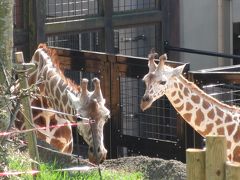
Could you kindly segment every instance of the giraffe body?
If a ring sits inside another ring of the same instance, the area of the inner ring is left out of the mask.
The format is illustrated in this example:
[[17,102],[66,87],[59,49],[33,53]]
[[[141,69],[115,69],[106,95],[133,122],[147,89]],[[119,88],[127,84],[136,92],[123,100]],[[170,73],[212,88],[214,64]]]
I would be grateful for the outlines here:
[[164,95],[166,95],[169,100],[178,113],[182,116],[184,120],[192,126],[198,133],[204,137],[207,135],[222,135],[226,136],[227,142],[228,156],[230,160],[240,162],[240,128],[239,124],[240,120],[240,109],[236,107],[225,104],[210,96],[203,91],[193,83],[184,78],[181,74],[184,68],[184,65],[180,66],[176,68],[172,68],[164,64],[165,60],[167,59],[165,55],[160,56],[160,61],[158,65],[154,62],[154,55],[150,53],[148,67],[149,65],[149,72],[145,75],[143,79],[146,85],[146,90],[144,95],[141,101],[141,107],[143,111],[150,107],[154,101],[158,99]]
[[[82,136],[89,146],[88,154],[90,162],[97,163],[102,162],[106,157],[107,151],[104,146],[103,137],[103,127],[110,115],[110,111],[105,106],[105,99],[103,98],[100,86],[100,81],[96,78],[93,79],[93,83],[95,88],[93,92],[89,92],[87,88],[88,82],[87,78],[82,80],[82,87],[76,85],[69,80],[65,78],[63,74],[56,63],[58,57],[54,51],[49,49],[44,45],[40,45],[33,56],[31,62],[36,63],[38,67],[35,71],[30,74],[28,80],[29,86],[36,84],[38,91],[36,97],[31,99],[31,106],[67,113],[65,114],[58,114],[53,112],[36,109],[32,109],[33,119],[34,124],[38,127],[47,127],[46,130],[40,130],[36,133],[38,138],[45,141],[61,152],[72,153],[73,147],[73,143],[72,130],[70,125],[67,125],[70,122],[76,122],[77,120],[76,116],[71,116],[79,113],[82,117],[89,118],[95,122],[91,124],[78,123],[78,133]],[[21,111],[17,116],[16,126],[21,129],[24,128]],[[92,129],[97,150],[97,157],[94,156],[92,131]],[[61,125],[66,124],[66,126],[50,128],[49,127],[55,125]]]

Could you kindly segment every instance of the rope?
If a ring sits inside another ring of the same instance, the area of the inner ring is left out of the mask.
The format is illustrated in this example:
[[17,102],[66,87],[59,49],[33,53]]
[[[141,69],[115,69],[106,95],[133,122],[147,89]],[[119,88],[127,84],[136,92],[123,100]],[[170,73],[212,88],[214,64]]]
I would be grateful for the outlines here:
[[89,118],[87,118],[83,117],[78,114],[73,115],[73,114],[66,113],[57,111],[52,109],[47,109],[34,106],[31,106],[31,108],[37,110],[41,110],[50,112],[59,114],[64,115],[75,117],[80,120],[81,120],[89,121]]

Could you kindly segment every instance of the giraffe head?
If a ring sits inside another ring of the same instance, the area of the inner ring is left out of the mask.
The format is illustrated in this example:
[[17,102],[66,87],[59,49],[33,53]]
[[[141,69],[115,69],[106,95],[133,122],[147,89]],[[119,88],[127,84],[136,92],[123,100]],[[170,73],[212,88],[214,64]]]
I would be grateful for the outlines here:
[[142,98],[141,103],[140,105],[142,110],[145,110],[151,107],[152,103],[164,95],[168,90],[170,88],[174,85],[172,83],[172,79],[176,77],[181,75],[185,65],[182,65],[175,68],[170,67],[164,64],[167,59],[167,55],[165,54],[159,57],[160,61],[157,65],[154,60],[156,54],[154,53],[150,53],[148,59],[149,57],[148,68],[149,66],[149,71],[143,78],[144,83],[145,81],[146,88],[144,96]]
[[69,97],[73,99],[74,105],[80,115],[84,117],[89,118],[92,122],[89,123],[91,124],[84,124],[80,123],[78,126],[78,131],[81,136],[82,136],[89,146],[88,153],[88,155],[90,162],[95,163],[100,163],[104,161],[106,159],[107,151],[104,146],[103,137],[103,131],[104,125],[110,117],[110,111],[106,108],[105,104],[105,100],[102,95],[100,84],[100,80],[96,78],[93,79],[94,89],[92,92],[88,91],[88,80],[83,78],[81,86],[82,90],[82,91],[79,97],[72,97],[74,96]]

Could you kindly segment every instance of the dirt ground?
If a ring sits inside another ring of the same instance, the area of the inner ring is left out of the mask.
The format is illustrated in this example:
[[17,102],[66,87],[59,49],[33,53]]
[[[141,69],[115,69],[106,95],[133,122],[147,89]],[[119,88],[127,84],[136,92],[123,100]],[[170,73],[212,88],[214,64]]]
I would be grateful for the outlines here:
[[[153,180],[185,180],[186,178],[186,164],[183,163],[179,161],[173,160],[166,160],[158,158],[152,158],[145,156],[132,156],[130,157],[124,157],[116,159],[110,159],[106,160],[100,165],[101,169],[114,170],[121,170],[131,172],[135,171],[139,171],[143,173],[144,175],[144,180],[146,179]],[[46,162],[55,161],[55,163],[57,159],[57,164],[64,167],[81,166],[89,166],[89,165],[86,161],[88,160],[80,161],[76,161],[78,160],[69,156],[61,155],[57,153],[52,153],[43,149],[39,149],[40,156],[42,160]]]
[[[116,159],[112,159],[106,160],[100,165],[101,169],[116,170],[121,170],[131,172],[135,171],[139,171],[143,173],[145,177],[144,179],[155,180],[185,180],[186,178],[186,164],[183,163],[179,161],[173,160],[166,160],[158,158],[152,158],[145,156],[134,156],[130,157],[124,157]],[[57,154],[59,153],[53,153],[50,151],[44,151],[46,150],[40,148],[39,151],[41,159],[46,162],[47,161],[56,161],[57,159],[57,164],[64,167],[69,166],[69,167],[82,165],[85,166],[89,166],[89,164],[84,161],[77,161],[77,159],[68,156],[62,155]]]
[[136,156],[132,157],[126,157],[115,159],[107,160],[101,165],[107,169],[121,170],[132,171],[141,171],[144,175],[146,179],[155,180],[185,180],[186,178],[186,166],[184,163],[174,160],[165,160],[158,158],[151,158],[144,156]]

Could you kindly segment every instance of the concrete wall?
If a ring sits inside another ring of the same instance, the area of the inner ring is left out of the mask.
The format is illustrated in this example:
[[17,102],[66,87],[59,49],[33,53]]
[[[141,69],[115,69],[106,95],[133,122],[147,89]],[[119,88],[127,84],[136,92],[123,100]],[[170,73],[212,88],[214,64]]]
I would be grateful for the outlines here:
[[232,6],[233,12],[233,16],[232,19],[233,17],[233,22],[240,22],[240,1],[238,0],[232,0]]
[[[212,51],[217,52],[218,50],[218,0],[180,0],[180,46],[185,48],[189,48],[203,50]],[[191,62],[191,70],[201,69],[206,68],[218,67],[219,63],[218,58],[214,57],[184,53],[180,53],[180,59],[185,62]],[[229,28],[224,31],[225,38],[227,42],[224,45],[226,49],[226,53],[229,53]],[[229,13],[228,8],[228,3],[225,9],[226,13],[224,15],[229,16],[227,13]],[[229,65],[230,61],[228,60],[221,64]],[[229,27],[228,22],[224,22],[224,26]]]

